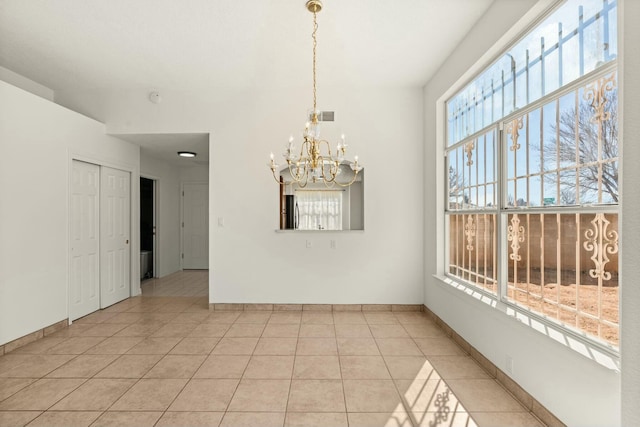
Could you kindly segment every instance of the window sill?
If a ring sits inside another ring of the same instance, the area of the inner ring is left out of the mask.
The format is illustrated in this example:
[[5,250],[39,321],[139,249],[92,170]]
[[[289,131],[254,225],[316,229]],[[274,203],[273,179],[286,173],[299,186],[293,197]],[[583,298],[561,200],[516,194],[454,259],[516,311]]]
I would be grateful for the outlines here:
[[595,342],[582,332],[574,330],[560,324],[554,320],[545,316],[532,313],[525,309],[500,301],[494,296],[478,289],[455,280],[451,277],[439,275],[433,275],[439,286],[449,289],[455,289],[480,302],[495,309],[510,318],[523,324],[606,368],[616,372],[620,372],[620,364],[619,351],[614,347],[603,343]]

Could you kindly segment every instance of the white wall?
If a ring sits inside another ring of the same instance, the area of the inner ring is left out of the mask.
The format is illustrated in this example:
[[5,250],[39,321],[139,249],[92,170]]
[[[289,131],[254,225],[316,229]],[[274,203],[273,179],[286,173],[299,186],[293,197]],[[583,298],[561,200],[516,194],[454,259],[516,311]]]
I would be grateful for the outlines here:
[[180,270],[180,172],[180,168],[176,166],[151,156],[143,149],[141,149],[140,158],[140,172],[143,177],[157,179],[158,184],[156,205],[157,209],[157,266],[156,273],[157,277],[163,277]]
[[620,83],[624,89],[621,98],[623,152],[624,156],[622,167],[622,208],[620,236],[621,240],[620,274],[622,279],[621,294],[621,324],[622,378],[622,425],[627,426],[640,425],[640,342],[640,288],[637,284],[637,279],[640,275],[640,264],[637,257],[640,252],[640,237],[637,232],[640,228],[640,184],[640,170],[637,166],[640,161],[640,104],[637,99],[640,92],[640,83],[638,79],[638,71],[640,67],[640,28],[635,20],[640,14],[640,2],[633,0],[619,0],[619,33],[622,40],[622,59],[619,69]]
[[[183,93],[160,88],[163,94],[163,104],[150,104],[144,91],[113,93],[105,103],[108,133],[143,133],[210,132],[210,301],[236,303],[423,303],[423,206],[422,91],[418,88],[340,88],[319,90],[319,107],[336,111],[336,123],[325,128],[325,135],[335,142],[343,131],[350,145],[351,155],[358,154],[367,172],[365,191],[365,232],[278,233],[278,188],[266,165],[270,151],[280,153],[292,132],[299,142],[311,96],[311,87],[282,89],[278,91],[218,89],[193,93]],[[404,155],[401,166],[392,164],[394,151]],[[82,95],[66,94],[62,97],[74,103]],[[329,239],[336,239],[337,249],[329,249]],[[218,227],[218,217],[224,218],[225,227]],[[306,239],[312,241],[313,247],[306,250]]]
[[209,182],[209,169],[208,165],[194,165],[192,166],[184,166],[179,168],[180,181],[183,183],[192,182]]
[[[542,10],[552,2],[546,1],[537,2],[530,0],[497,0],[425,88],[425,184],[425,218],[437,218],[437,221],[428,221],[425,233],[425,277],[425,304],[504,372],[508,372],[506,364],[507,354],[513,358],[514,367],[512,377],[537,400],[568,425],[597,426],[620,424],[620,374],[613,369],[609,369],[505,314],[445,283],[432,275],[443,275],[441,244],[443,240],[443,176],[442,153],[443,122],[442,110],[436,109],[438,100],[486,53],[485,61],[498,53],[497,48],[516,36],[535,15],[530,9]],[[513,25],[524,16],[523,20],[510,30]]]
[[[228,105],[229,112],[225,126],[214,129],[211,155],[212,219],[224,217],[226,226],[220,229],[213,220],[210,264],[215,268],[209,297],[214,302],[281,303],[418,303],[422,302],[422,192],[421,131],[422,97],[419,89],[348,89],[328,96],[320,90],[320,107],[336,110],[336,125],[325,127],[331,140],[337,141],[342,126],[353,154],[357,153],[366,169],[365,202],[365,230],[349,232],[303,232],[275,233],[278,223],[278,188],[266,166],[269,151],[281,152],[291,132],[299,142],[307,105],[290,105],[295,99],[286,93],[241,100]],[[406,154],[399,168],[404,172],[398,176],[391,150]],[[329,239],[336,239],[337,249],[329,249]],[[312,241],[312,248],[305,249],[305,240]]]
[[[137,146],[105,135],[104,125],[9,84],[0,81],[0,193],[0,345],[64,319],[68,318],[68,270],[69,174],[72,157],[132,171],[132,212],[138,212],[139,189],[138,178],[139,150]],[[139,247],[138,216],[132,216],[131,248]],[[138,261],[134,262],[132,254],[132,288],[139,289]]]

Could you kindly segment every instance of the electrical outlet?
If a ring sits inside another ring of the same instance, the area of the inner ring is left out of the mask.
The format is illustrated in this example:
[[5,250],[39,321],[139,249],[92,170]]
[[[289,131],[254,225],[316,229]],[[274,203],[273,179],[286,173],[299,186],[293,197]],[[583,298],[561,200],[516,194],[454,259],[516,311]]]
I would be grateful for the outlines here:
[[312,241],[310,240],[306,240],[306,248],[311,248],[312,246]]
[[514,363],[513,359],[510,355],[506,355],[506,366],[505,368],[507,373],[509,374],[513,374],[514,368]]

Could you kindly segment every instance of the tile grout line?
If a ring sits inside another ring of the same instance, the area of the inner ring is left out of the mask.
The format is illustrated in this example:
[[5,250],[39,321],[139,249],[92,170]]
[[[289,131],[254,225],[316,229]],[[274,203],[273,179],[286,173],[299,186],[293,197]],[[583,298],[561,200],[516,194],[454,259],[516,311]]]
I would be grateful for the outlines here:
[[[54,406],[79,388],[89,380],[88,378],[76,378],[79,379],[83,379],[83,381],[59,399],[52,403],[48,408],[44,410],[37,416],[32,420],[28,423],[30,424],[42,416],[50,410]],[[80,355],[75,355],[75,357],[66,362],[62,365],[57,368],[55,368],[50,371],[38,380],[31,384],[34,384],[41,380],[46,379],[46,375],[47,375],[65,365],[71,361],[76,359]],[[73,378],[64,378],[67,379],[75,379]]]
[[[398,388],[401,399],[411,421],[416,427],[422,425],[418,421],[410,407],[409,402],[404,399],[402,394]],[[405,331],[415,346],[419,349],[420,353],[424,356],[426,361],[430,363],[429,358],[420,347],[411,334],[407,329],[403,323],[396,317],[396,318],[404,331]],[[396,389],[398,387],[394,380],[394,385],[396,385]],[[431,403],[431,399],[429,403]]]
[[285,412],[283,422],[283,427],[286,423],[288,414],[289,403],[291,396],[293,383],[293,379],[295,372],[295,368],[298,354],[297,353],[300,337],[300,333],[302,326],[302,311],[301,309],[300,322],[298,328],[298,332],[296,338],[296,345],[294,349],[294,355],[293,353],[294,360],[292,368],[290,381],[288,394],[287,395],[287,399],[285,407]]
[[335,319],[332,311],[333,327],[336,343],[336,347],[338,363],[340,375],[341,389],[342,387],[344,405],[345,409],[345,415],[347,422],[348,427],[350,423],[348,413],[349,415],[348,408],[346,398],[346,394],[343,374],[342,371],[342,363],[340,351],[338,344],[338,340],[336,326]]
[[[401,392],[389,369],[387,362],[378,344],[377,340],[371,331],[375,343],[382,358],[388,373],[394,386],[394,388],[398,394],[401,403],[413,427],[414,426],[420,426],[411,409],[411,408]],[[409,336],[410,336],[404,327],[395,314],[393,314],[394,317]],[[415,342],[413,343],[417,346]]]
[[[223,415],[220,421],[220,425],[224,420],[228,412],[229,407],[235,396],[251,361],[261,337],[264,333],[264,329],[266,329],[266,323],[261,334],[249,355],[249,359],[244,369],[232,394],[223,412]],[[240,318],[239,314],[234,321],[225,333],[225,335],[220,339],[222,340],[235,324],[243,324],[236,321]],[[212,353],[215,348],[212,349]],[[232,338],[231,336],[227,338]],[[217,346],[219,343],[215,345]]]
[[[196,373],[202,366],[207,359],[209,354],[212,352],[215,347],[215,344],[214,346],[207,355],[193,372],[190,378],[188,378],[184,385],[167,406],[160,416],[153,425],[157,425],[167,412],[168,410],[178,397],[184,390],[193,378]],[[171,351],[177,347],[186,337],[186,336],[179,341],[168,351],[166,355],[159,360],[154,366],[154,367],[158,365],[164,358],[170,355]],[[147,374],[154,368],[152,367],[147,373]],[[191,329],[190,333],[194,331]],[[184,313],[184,311],[180,313]]]

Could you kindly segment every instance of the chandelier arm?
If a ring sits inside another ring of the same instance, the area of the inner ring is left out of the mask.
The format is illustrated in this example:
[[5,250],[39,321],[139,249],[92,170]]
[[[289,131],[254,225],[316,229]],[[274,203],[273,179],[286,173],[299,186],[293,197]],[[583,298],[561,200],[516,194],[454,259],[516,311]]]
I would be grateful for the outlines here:
[[330,158],[334,157],[332,156],[331,147],[330,143],[326,140],[321,140],[317,142],[320,144],[322,144],[322,143],[326,144],[328,150],[328,154]]
[[[324,171],[324,156],[323,158],[321,155],[320,160],[322,167],[321,169],[322,173],[323,181],[324,179],[325,183],[328,181],[330,182],[335,181],[337,175],[338,169],[336,169],[335,173],[331,173],[332,167],[331,165],[330,168],[331,179],[327,179],[327,178]],[[328,160],[331,162],[332,162],[332,160]]]
[[[294,175],[292,168],[292,163],[288,163],[289,172],[292,178],[295,182],[300,182],[300,181],[304,175],[304,174],[295,173]],[[296,169],[298,169],[297,166]]]
[[350,182],[346,183],[343,184],[336,180],[334,180],[335,184],[339,185],[341,187],[348,187],[354,183],[357,178],[358,172],[359,171],[354,171],[354,176],[352,180]]
[[324,181],[325,187],[330,189],[335,188],[335,180],[331,180],[333,181]]
[[308,182],[308,171],[303,175],[305,179],[304,180],[304,184],[302,184],[302,180],[296,182],[299,188],[304,188],[307,186]]
[[309,145],[306,137],[305,136],[301,146],[299,158],[300,159],[302,159],[304,155],[305,147],[307,147],[307,155],[309,151],[308,146]]
[[275,174],[276,169],[275,168],[271,168],[274,179],[275,180],[277,180],[275,181],[279,183],[277,184],[282,184],[278,178],[276,176],[276,172]]

